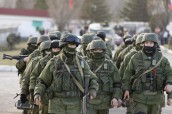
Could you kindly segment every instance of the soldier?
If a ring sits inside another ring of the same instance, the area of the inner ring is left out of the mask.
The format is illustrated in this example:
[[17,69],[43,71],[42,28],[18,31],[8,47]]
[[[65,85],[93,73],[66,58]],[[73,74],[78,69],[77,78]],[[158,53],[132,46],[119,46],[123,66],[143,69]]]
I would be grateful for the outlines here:
[[79,50],[78,55],[85,56],[86,56],[86,48],[89,43],[94,39],[94,36],[90,34],[86,33],[88,34],[84,34],[81,39],[81,42],[82,48]]
[[[101,31],[97,32],[97,34],[98,38],[99,37],[105,42],[106,35],[105,32]],[[106,43],[107,50],[106,51],[108,52],[106,52],[109,57],[112,58],[112,47],[108,44]]]
[[[26,99],[29,94],[30,93],[34,93],[31,91],[29,91],[29,88],[30,76],[34,68],[40,59],[50,53],[50,49],[49,51],[50,47],[51,41],[45,41],[41,43],[39,49],[40,47],[41,56],[40,56],[33,58],[27,66],[25,71],[24,72],[24,76],[22,81],[21,92],[21,96],[20,98],[22,103],[25,103],[26,101]],[[38,107],[34,107],[36,108],[32,110],[32,114],[38,114],[39,110],[38,111]],[[32,105],[34,104],[32,100],[32,96],[31,95],[29,99],[31,104]]]
[[106,44],[101,40],[93,40],[90,44],[90,50],[91,57],[88,61],[89,66],[93,73],[95,73],[98,78],[99,88],[97,95],[98,96],[94,99],[89,101],[88,104],[88,114],[109,114],[109,109],[111,106],[114,107],[119,107],[118,100],[120,100],[122,96],[121,87],[121,79],[119,75],[118,71],[116,67],[110,59],[106,59],[105,55],[106,49]]
[[[120,67],[119,72],[121,78],[123,78],[124,72],[130,60],[134,54],[135,54],[142,49],[142,43],[143,33],[142,35],[138,35],[136,41],[135,45],[137,45],[132,49],[130,51],[125,57]],[[132,114],[132,109],[133,111],[132,106],[133,106],[131,102],[133,101],[129,100],[126,100],[126,104],[127,110],[126,114]]]
[[136,40],[136,44],[135,42],[136,46],[132,49],[131,49],[129,53],[125,56],[123,61],[121,65],[119,71],[119,75],[120,73],[121,78],[123,78],[123,75],[126,68],[130,60],[134,54],[141,50],[143,46],[142,45],[142,41],[143,35],[138,35]]
[[[29,37],[28,41],[27,42],[27,49],[23,49],[25,48],[21,49],[20,55],[28,55],[32,53],[33,51],[37,49],[37,44],[36,46],[37,38],[38,37]],[[26,64],[28,57],[25,58],[20,60],[16,63],[16,67],[18,70],[18,74],[20,74],[20,79],[19,83],[21,84],[22,76],[23,78],[23,73],[26,67]]]
[[[49,60],[55,56],[59,54],[60,50],[61,50],[59,46],[59,40],[55,40],[51,41],[51,47],[50,45],[51,53],[40,59],[33,70],[30,77],[30,82],[29,87],[30,95],[32,98],[33,100],[34,98],[34,89],[36,85],[36,83],[38,79],[37,79],[46,65]],[[48,99],[46,95],[42,95],[44,96],[41,98],[43,102],[41,102],[41,106],[39,108],[40,112],[39,110],[39,114],[48,114],[48,102],[47,98]]]
[[126,34],[123,38],[123,42],[125,42],[121,44],[117,49],[113,57],[113,62],[117,62],[116,61],[121,51],[127,47],[128,43],[130,44],[130,42],[127,42],[126,39],[131,38],[132,38],[132,36],[128,34]]
[[16,35],[14,33],[10,33],[7,37],[6,42],[7,40],[8,46],[8,48],[11,50],[15,49],[14,48],[14,46],[16,42],[15,43],[16,39]]
[[[27,65],[31,60],[31,59],[35,57],[40,56],[41,52],[40,52],[39,48],[37,49],[30,54],[27,60]],[[47,41],[51,39],[49,37],[45,35],[42,35],[38,38],[37,43],[38,48],[39,46],[43,41]]]
[[36,86],[34,92],[35,98],[34,96],[35,102],[36,104],[40,105],[41,99],[41,95],[43,95],[47,89],[48,88],[49,88],[49,107],[48,112],[51,114],[64,114],[68,113],[75,114],[80,114],[81,112],[81,98],[84,91],[83,86],[85,82],[84,81],[88,76],[89,78],[89,84],[86,86],[89,87],[89,98],[92,99],[96,97],[96,92],[98,89],[98,84],[96,80],[96,76],[91,72],[87,63],[80,57],[76,55],[76,47],[79,45],[80,41],[75,35],[69,33],[67,34],[63,34],[60,41],[60,46],[62,49],[59,55],[58,55],[50,60],[42,72],[39,77],[39,82]]
[[133,38],[129,38],[124,41],[127,42],[127,47],[125,49],[121,50],[121,51],[118,56],[116,61],[116,65],[118,69],[119,69],[121,65],[121,61],[122,62],[125,55],[127,53],[133,48],[133,44],[132,46],[133,42]]
[[125,91],[124,95],[124,99],[132,99],[133,103],[133,114],[157,114],[161,111],[161,106],[164,100],[164,92],[162,91],[166,91],[168,95],[168,102],[170,106],[172,103],[171,89],[172,79],[172,70],[169,61],[163,56],[161,52],[157,51],[158,39],[157,35],[153,33],[147,33],[143,38],[143,49],[134,55],[131,59],[125,71],[123,79],[123,90]]

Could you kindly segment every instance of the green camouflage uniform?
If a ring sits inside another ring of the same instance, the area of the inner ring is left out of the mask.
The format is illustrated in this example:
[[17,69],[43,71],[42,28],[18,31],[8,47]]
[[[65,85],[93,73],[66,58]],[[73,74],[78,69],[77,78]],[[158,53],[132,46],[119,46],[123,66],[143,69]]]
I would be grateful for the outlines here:
[[119,71],[119,75],[120,73],[121,78],[123,78],[123,75],[126,68],[132,56],[136,53],[142,49],[142,47],[140,45],[142,42],[143,35],[138,35],[135,43],[136,46],[134,47],[129,51],[128,52],[124,57],[123,63],[122,61]]
[[133,47],[133,45],[130,45],[124,49],[123,48],[123,52],[122,50],[118,57],[116,61],[116,65],[118,69],[120,68],[121,64],[121,63],[123,60],[125,56]]
[[[151,71],[139,77],[142,73],[154,66],[156,65],[161,58],[163,56],[161,52],[155,51],[154,55],[152,57],[148,57],[143,51],[140,51],[134,55],[131,59],[125,71],[123,79],[123,90],[126,91],[130,91],[131,97],[132,95],[133,105],[133,114],[158,114],[164,101],[164,88],[166,84],[171,84],[172,82],[172,70],[169,61],[164,57],[158,66],[156,67]],[[148,33],[143,37],[143,41],[151,41],[157,43],[158,41],[157,37],[152,33]],[[168,93],[169,94],[168,98],[171,98],[170,94]]]
[[[27,66],[25,71],[24,72],[24,76],[22,82],[21,90],[21,94],[28,95],[29,95],[30,92],[30,97],[29,99],[31,104],[35,104],[33,102],[32,94],[31,96],[31,91],[28,90],[30,90],[29,87],[30,77],[33,70],[40,59],[46,55],[44,51],[44,50],[48,50],[50,47],[51,42],[49,41],[45,41],[41,43],[40,47],[40,51],[42,56],[39,56],[32,59]],[[39,110],[38,107],[34,107],[36,108],[32,110],[32,114],[38,114]]]
[[69,48],[67,44],[70,43],[74,43],[78,45],[79,43],[78,39],[79,40],[76,36],[69,33],[62,35],[60,43],[61,47],[63,48],[60,54],[50,60],[42,72],[39,77],[40,82],[36,85],[34,93],[35,93],[35,96],[44,94],[48,87],[49,93],[49,100],[48,113],[53,114],[80,114],[81,112],[81,103],[82,93],[71,77],[71,76],[67,69],[66,65],[68,66],[70,70],[73,75],[81,85],[83,88],[84,84],[84,81],[85,75],[90,75],[89,84],[89,94],[92,95],[91,91],[95,91],[93,93],[95,94],[98,89],[98,84],[96,80],[97,77],[91,72],[89,67],[87,63],[80,57],[76,55],[76,49],[74,48]]
[[[27,49],[23,48],[24,49],[21,49],[20,55],[28,55],[32,53],[37,47],[36,45],[37,39],[37,37],[29,37],[28,42],[27,40],[27,45],[28,45]],[[19,83],[21,84],[21,80],[23,79],[23,73],[26,67],[26,61],[25,63],[24,59],[19,60],[16,64],[16,68],[18,69],[18,74],[20,74],[20,79]]]
[[[90,45],[91,55],[92,53],[92,58],[88,60],[88,63],[93,73],[95,73],[98,78],[99,88],[96,99],[90,100],[89,99],[88,106],[88,114],[109,114],[109,109],[111,106],[111,101],[113,98],[120,99],[121,99],[122,94],[121,89],[121,79],[119,75],[118,71],[116,67],[111,60],[107,59],[106,60],[105,54],[106,46],[104,42],[100,40],[94,40],[96,41],[92,41]],[[95,53],[91,51],[95,49],[101,49],[105,51],[99,55],[98,54],[95,58],[94,54]]]
[[[57,52],[55,53],[56,52],[51,52],[51,54],[47,55],[39,60],[36,65],[31,74],[30,78],[29,89],[30,91],[34,90],[38,80],[38,78],[44,68],[49,60],[55,56],[59,54]],[[39,114],[47,114],[48,112],[48,101],[47,94],[44,94],[42,97],[41,107],[39,107]],[[54,48],[59,48],[59,41],[57,40],[53,40],[51,43],[50,49],[51,47],[51,49]]]

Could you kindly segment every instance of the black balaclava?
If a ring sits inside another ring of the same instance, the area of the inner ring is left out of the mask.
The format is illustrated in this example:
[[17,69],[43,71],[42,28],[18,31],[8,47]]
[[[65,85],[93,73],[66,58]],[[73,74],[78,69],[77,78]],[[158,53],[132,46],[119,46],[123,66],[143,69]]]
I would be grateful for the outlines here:
[[153,47],[147,46],[144,45],[143,48],[143,52],[148,56],[152,57],[156,51],[157,47],[154,43],[154,46]]
[[91,51],[91,57],[94,59],[101,59],[105,58],[105,52],[104,51],[102,52],[94,52],[92,49]]
[[75,56],[76,52],[76,48],[72,48],[68,47],[67,43],[66,45],[64,45],[63,49],[66,56],[66,57],[71,58]]

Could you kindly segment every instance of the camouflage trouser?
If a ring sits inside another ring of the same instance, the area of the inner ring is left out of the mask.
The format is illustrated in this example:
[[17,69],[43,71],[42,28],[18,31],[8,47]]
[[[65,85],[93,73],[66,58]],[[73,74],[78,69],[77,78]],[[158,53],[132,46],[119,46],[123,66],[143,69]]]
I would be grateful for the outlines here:
[[35,108],[31,110],[31,114],[39,114],[39,107],[38,106],[36,107]]
[[126,114],[132,114],[133,108],[133,103],[134,103],[132,99],[128,100],[126,100],[126,104],[127,110]]
[[159,114],[161,109],[161,104],[152,104],[154,105],[143,104],[138,102],[134,102],[133,109],[133,114]]
[[49,100],[48,111],[50,114],[81,114],[81,104],[82,106],[81,102],[81,99],[78,97],[73,97],[75,98],[71,97],[73,98],[54,98]]
[[48,105],[46,104],[41,104],[41,106],[39,108],[39,114],[48,114]]
[[109,114],[109,109],[100,109],[88,108],[88,114]]

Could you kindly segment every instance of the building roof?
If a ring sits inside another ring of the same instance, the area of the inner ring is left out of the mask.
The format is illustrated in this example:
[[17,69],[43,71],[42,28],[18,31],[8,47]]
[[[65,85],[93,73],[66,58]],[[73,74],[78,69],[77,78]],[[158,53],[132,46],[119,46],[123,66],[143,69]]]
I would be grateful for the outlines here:
[[6,15],[11,15],[22,16],[26,16],[41,17],[49,17],[48,11],[44,10],[40,10],[30,9],[16,9],[4,8],[0,8],[0,15],[3,15],[1,14]]

